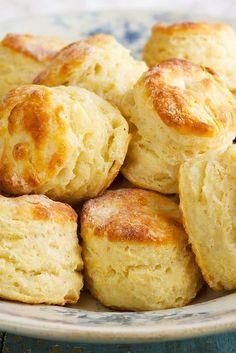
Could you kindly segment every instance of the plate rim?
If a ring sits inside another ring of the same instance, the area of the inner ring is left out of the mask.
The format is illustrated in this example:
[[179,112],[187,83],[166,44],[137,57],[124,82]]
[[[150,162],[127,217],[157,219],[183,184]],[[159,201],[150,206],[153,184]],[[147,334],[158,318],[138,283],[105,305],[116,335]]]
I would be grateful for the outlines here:
[[[191,318],[185,322],[176,324],[172,321],[169,325],[164,325],[152,323],[146,326],[119,326],[119,325],[111,327],[96,324],[94,325],[87,324],[82,326],[72,323],[52,321],[45,319],[27,316],[17,315],[6,310],[2,310],[3,304],[16,304],[21,305],[21,303],[0,301],[0,324],[1,330],[9,332],[13,334],[20,334],[30,337],[36,337],[45,339],[75,342],[108,343],[135,343],[156,342],[178,340],[236,331],[236,311],[225,316],[219,316],[219,318],[200,321],[191,323]],[[233,298],[233,303],[236,302],[236,293],[232,293],[223,297],[217,298],[203,303],[205,307],[207,304],[214,305],[220,299],[224,301],[226,297]],[[70,309],[79,310],[72,308],[46,305],[46,309],[55,308],[62,310]],[[200,303],[188,305],[184,308],[190,309],[197,306],[200,309],[203,305]],[[183,310],[183,308],[167,309],[168,310],[177,312]],[[132,315],[132,312],[111,312],[109,313],[127,314]],[[150,313],[155,313],[154,311],[140,312],[147,315]],[[28,306],[33,307],[32,305],[26,304],[22,304],[26,307]],[[156,313],[163,313],[165,310],[160,310]]]
[[18,334],[30,337],[34,337],[52,340],[69,341],[73,342],[120,343],[138,343],[167,341],[201,337],[216,334],[236,331],[236,318],[235,314],[230,320],[223,317],[217,320],[208,321],[207,324],[201,322],[192,324],[189,330],[185,330],[188,323],[170,326],[163,329],[159,327],[157,332],[155,325],[144,327],[137,327],[127,328],[127,326],[118,329],[116,328],[101,327],[101,328],[91,326],[83,327],[71,324],[67,324],[68,327],[65,329],[65,324],[61,323],[55,325],[49,322],[44,326],[41,321],[40,328],[38,324],[33,324],[34,320],[27,319],[27,323],[22,320],[10,321],[3,320],[0,313],[0,326],[2,331],[6,331],[13,334]]

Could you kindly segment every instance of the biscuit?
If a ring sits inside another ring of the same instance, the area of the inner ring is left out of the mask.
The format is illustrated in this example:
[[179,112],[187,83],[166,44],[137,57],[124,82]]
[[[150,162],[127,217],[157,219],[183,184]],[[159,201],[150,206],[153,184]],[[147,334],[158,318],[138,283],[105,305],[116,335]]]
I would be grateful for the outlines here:
[[116,176],[125,157],[129,141],[128,126],[126,121],[117,109],[97,95],[82,88],[76,87],[49,87],[33,85],[26,85],[10,91],[3,99],[0,105],[0,189],[6,193],[17,195],[34,193],[39,194],[45,194],[55,200],[64,201],[73,204],[85,198],[94,197],[107,188]]
[[121,99],[126,92],[132,88],[141,75],[147,68],[146,64],[142,61],[138,61],[131,57],[129,50],[125,48],[120,44],[111,35],[95,35],[84,40],[73,43],[62,49],[48,67],[35,78],[34,83],[39,84],[43,84],[48,86],[67,85],[78,85],[92,91],[113,103],[122,111]]
[[121,189],[113,191],[107,191],[103,196],[86,202],[82,210],[81,223],[81,235],[83,239],[82,251],[85,267],[85,280],[91,293],[104,305],[124,310],[153,310],[183,306],[193,299],[202,284],[201,274],[196,264],[192,253],[188,246],[187,236],[182,226],[180,213],[177,205],[168,199],[153,192],[136,189]]
[[196,23],[186,22],[188,23],[166,24],[159,24],[153,27],[151,36],[144,47],[143,54],[144,59],[149,66],[154,66],[164,60],[175,58],[185,59],[197,64],[210,67],[223,77],[226,83],[230,89],[236,89],[236,35],[234,29],[225,24],[215,23],[206,23],[202,22]]
[[178,193],[178,175],[179,165],[185,160],[203,153],[214,153],[225,150],[231,144],[235,134],[235,101],[233,95],[222,83],[218,76],[210,69],[202,67],[181,59],[170,59],[150,69],[144,73],[132,91],[128,93],[126,102],[128,120],[130,125],[130,130],[133,135],[122,172],[129,181],[138,186],[164,193]]
[[187,161],[181,166],[179,179],[181,207],[184,219],[184,223],[198,263],[206,281],[213,290],[227,290],[236,289],[236,228],[235,224],[236,204],[236,186],[235,182],[236,166],[236,146],[232,146],[225,152],[216,156],[208,157],[203,156]]
[[67,303],[75,303],[79,300],[80,291],[83,285],[83,280],[80,271],[83,266],[81,255],[81,249],[78,242],[77,235],[77,216],[74,210],[69,206],[65,204],[53,201],[42,195],[28,195],[14,198],[9,198],[0,196],[0,271],[0,297],[5,299],[18,301],[35,304],[37,303],[58,304],[63,305]]
[[1,96],[11,89],[21,85],[31,83],[34,77],[47,66],[50,61],[55,55],[65,45],[59,38],[47,37],[25,34],[7,34],[0,43],[0,78],[1,82],[0,89],[0,96]]

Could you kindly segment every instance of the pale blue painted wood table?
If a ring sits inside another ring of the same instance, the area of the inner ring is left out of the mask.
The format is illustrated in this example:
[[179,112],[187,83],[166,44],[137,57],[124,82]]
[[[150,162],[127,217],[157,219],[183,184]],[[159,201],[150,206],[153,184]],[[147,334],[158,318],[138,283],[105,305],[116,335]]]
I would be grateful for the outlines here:
[[1,335],[1,348],[0,353],[236,353],[236,332],[194,339],[190,340],[166,342],[155,344],[128,344],[120,345],[118,344],[110,345],[75,343],[58,342],[35,339],[3,333]]

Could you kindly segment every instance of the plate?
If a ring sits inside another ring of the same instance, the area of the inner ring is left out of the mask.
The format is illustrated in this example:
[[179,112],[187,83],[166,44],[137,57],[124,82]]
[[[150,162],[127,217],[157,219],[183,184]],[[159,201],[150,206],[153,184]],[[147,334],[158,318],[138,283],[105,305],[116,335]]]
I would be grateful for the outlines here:
[[[107,309],[91,298],[89,294],[84,292],[81,299],[77,305],[64,307],[40,305],[35,306],[12,302],[0,301],[0,330],[30,336],[67,341],[94,342],[155,342],[163,340],[178,339],[216,333],[231,330],[236,330],[236,293],[214,293],[205,287],[194,302],[187,306],[182,308],[148,312],[118,312]],[[131,48],[134,54],[138,57],[152,25],[156,22],[173,22],[194,19],[202,19],[200,15],[194,14],[194,18],[190,18],[188,14],[170,13],[155,13],[155,11],[136,11],[128,12],[114,11],[116,12],[82,12],[73,14],[55,15],[20,20],[12,22],[0,23],[0,36],[8,32],[13,32],[57,35],[69,42],[86,36],[101,32],[114,34],[120,42]],[[233,19],[228,18],[223,20],[233,24]]]

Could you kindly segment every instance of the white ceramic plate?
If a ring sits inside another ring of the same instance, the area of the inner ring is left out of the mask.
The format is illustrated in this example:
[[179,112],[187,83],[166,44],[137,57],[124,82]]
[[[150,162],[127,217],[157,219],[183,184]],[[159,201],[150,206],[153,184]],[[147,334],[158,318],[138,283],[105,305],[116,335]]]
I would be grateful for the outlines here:
[[[149,312],[132,313],[111,311],[103,307],[91,298],[88,293],[84,293],[78,305],[69,307],[61,307],[41,305],[32,306],[23,304],[4,301],[0,301],[0,330],[26,335],[67,341],[126,342],[158,341],[162,340],[183,338],[223,332],[229,330],[236,330],[236,293],[220,293],[216,294],[205,288],[192,304],[183,308]],[[156,22],[173,22],[192,19],[187,15],[176,13],[172,14],[149,12],[116,12],[109,12],[100,13],[92,12],[62,15],[64,16],[53,15],[45,17],[34,18],[0,24],[0,35],[10,32],[30,33],[60,36],[66,40],[70,41],[93,34],[101,32],[112,33],[124,44],[129,47],[138,55],[148,35],[151,26]],[[224,21],[233,23],[233,19],[224,19]],[[195,14],[193,19],[202,19]]]

